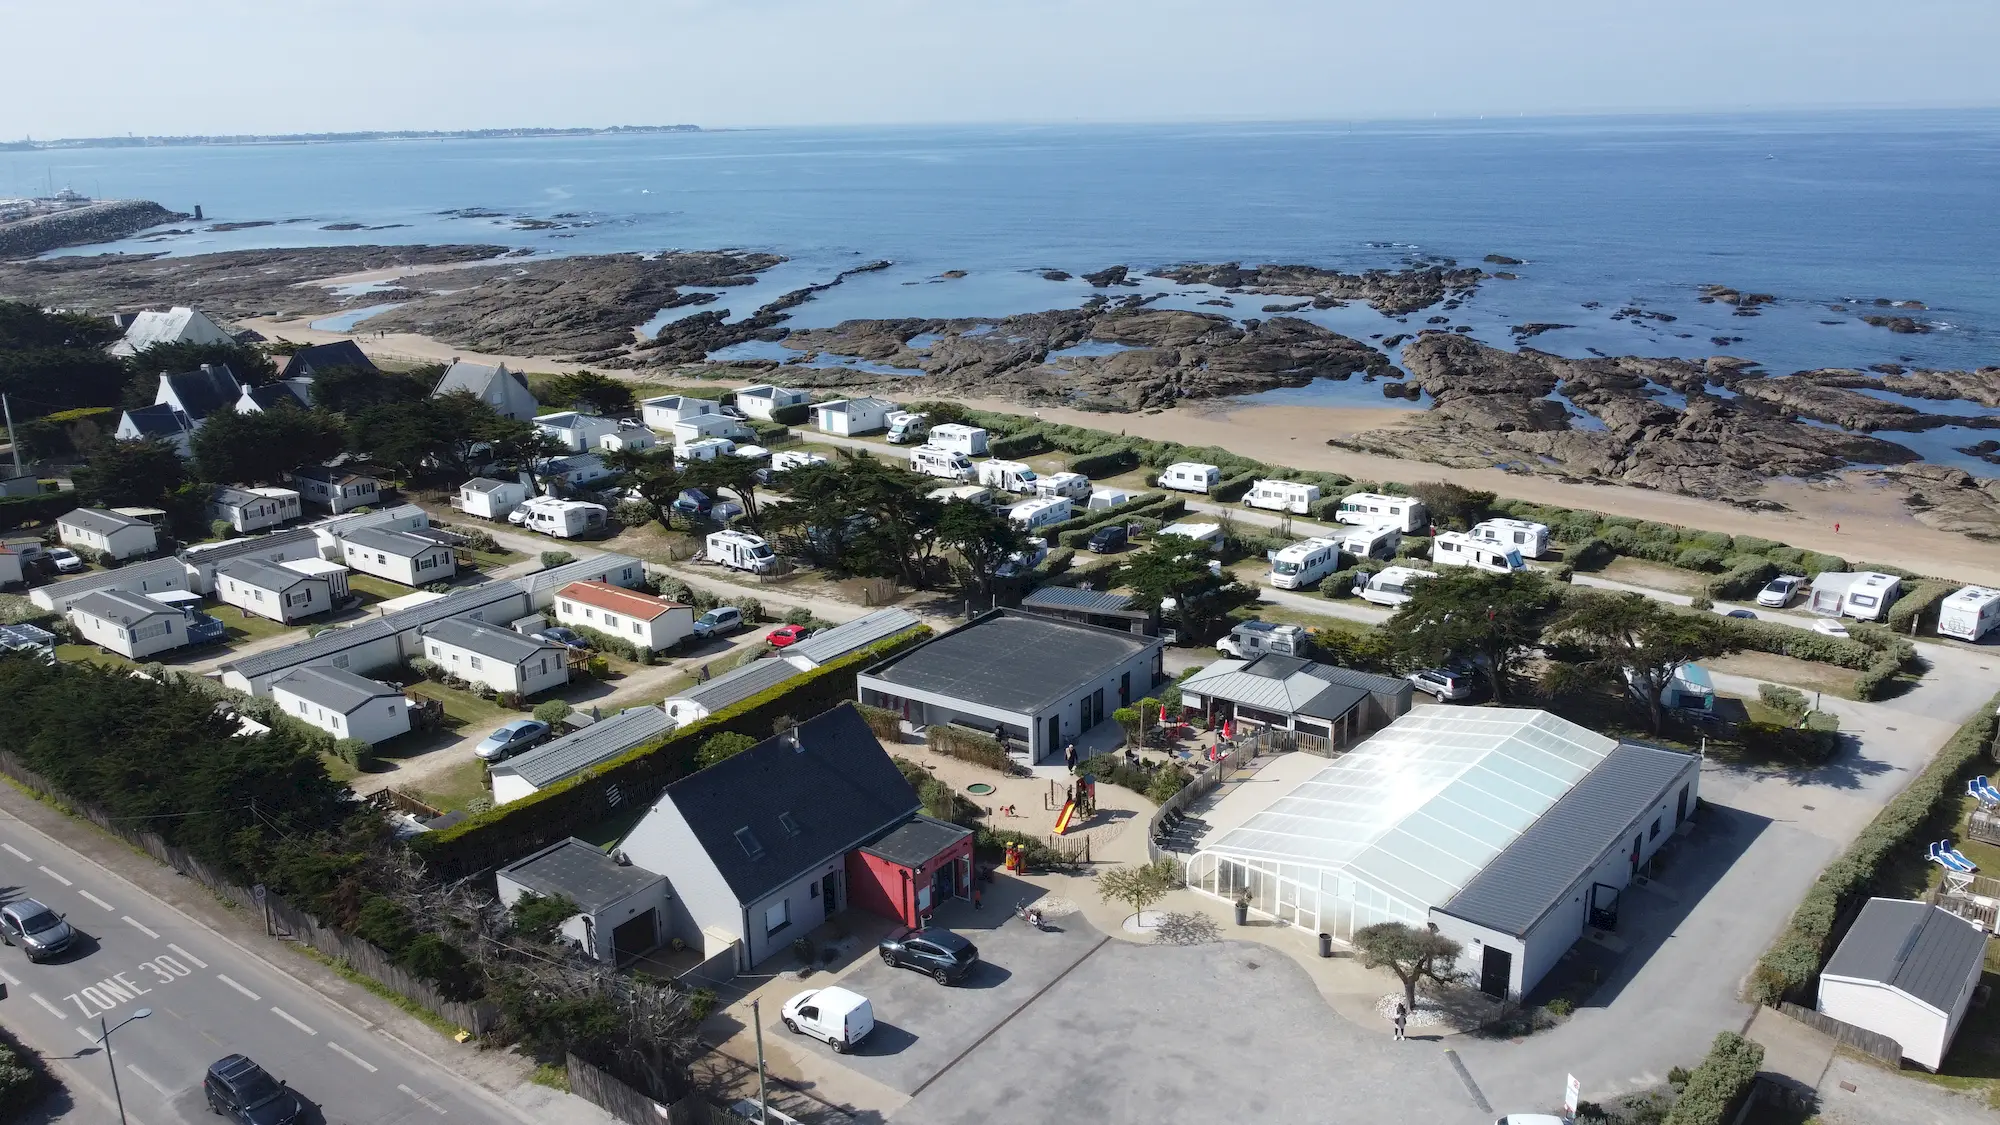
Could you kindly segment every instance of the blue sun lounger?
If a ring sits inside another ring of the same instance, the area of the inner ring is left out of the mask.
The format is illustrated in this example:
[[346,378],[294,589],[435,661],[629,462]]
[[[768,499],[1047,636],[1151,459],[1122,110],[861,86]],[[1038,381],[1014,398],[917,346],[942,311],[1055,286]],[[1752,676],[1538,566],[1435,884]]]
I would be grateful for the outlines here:
[[1990,809],[2000,804],[2000,789],[1996,789],[1987,776],[1981,775],[1968,782],[1968,793],[1976,798],[1984,806]]
[[1977,866],[1961,853],[1952,847],[1948,839],[1931,844],[1926,855],[1930,860],[1938,863],[1949,871],[1960,874],[1972,874],[1978,870]]

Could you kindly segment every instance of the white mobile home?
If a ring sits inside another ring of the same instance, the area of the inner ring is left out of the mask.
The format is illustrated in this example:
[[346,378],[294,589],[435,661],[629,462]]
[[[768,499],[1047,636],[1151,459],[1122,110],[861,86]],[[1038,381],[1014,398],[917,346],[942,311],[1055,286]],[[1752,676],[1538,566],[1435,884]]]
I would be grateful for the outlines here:
[[668,428],[676,447],[683,447],[698,441],[715,438],[738,439],[748,439],[754,436],[754,432],[740,420],[721,414],[703,414],[684,418],[674,423]]
[[103,554],[119,560],[134,558],[150,554],[157,549],[157,529],[147,521],[104,509],[79,508],[57,518],[59,539],[65,546]]
[[589,487],[595,483],[613,476],[613,472],[597,453],[586,453],[542,460],[534,466],[534,475],[547,479],[558,480],[573,488]]
[[1821,972],[1817,1008],[1822,1014],[1896,1040],[1905,1058],[1934,1071],[1940,1067],[1980,984],[1988,936],[1974,923],[1939,907],[1923,902],[1871,897]]
[[418,533],[430,527],[429,513],[416,504],[404,503],[373,511],[326,517],[306,526],[317,539],[319,556],[337,560],[342,553],[341,538],[351,530],[367,527]]
[[1940,603],[1937,629],[1940,635],[1971,641],[1977,641],[2000,624],[2000,590],[1973,586],[1964,588],[1948,596]]
[[1205,494],[1219,483],[1221,475],[1218,467],[1210,464],[1190,462],[1180,462],[1169,465],[1158,475],[1157,484],[1161,487],[1181,491]]
[[216,570],[215,595],[224,603],[285,624],[329,611],[347,595],[346,569],[334,566],[339,575],[303,573],[290,567],[240,557],[223,563]]
[[975,473],[973,463],[965,453],[924,444],[910,451],[909,466],[912,471],[929,476],[961,481],[971,480]]
[[242,488],[223,486],[216,488],[210,500],[210,515],[226,522],[240,535],[270,528],[301,517],[301,493],[290,489],[278,488]]
[[1311,538],[1289,545],[1271,554],[1270,585],[1280,589],[1300,589],[1312,585],[1338,569],[1341,551],[1339,544],[1332,539]]
[[539,433],[550,438],[570,452],[579,453],[599,448],[602,437],[616,433],[619,427],[617,420],[575,411],[566,411],[535,417],[533,424]]
[[187,629],[188,617],[184,612],[148,597],[112,589],[88,594],[69,605],[67,615],[82,640],[133,660],[143,660],[155,654],[182,647],[188,643]]
[[401,689],[336,668],[312,666],[295,669],[271,683],[272,701],[283,713],[329,733],[338,739],[353,738],[375,745],[410,731],[409,703]]
[[992,489],[976,485],[961,485],[941,488],[926,493],[928,497],[942,502],[961,501],[978,504],[990,508],[995,504]]
[[1317,485],[1279,480],[1259,480],[1254,483],[1243,499],[1244,506],[1303,515],[1310,514],[1312,506],[1320,500],[1321,490]]
[[583,581],[572,583],[557,592],[554,604],[556,621],[561,625],[586,628],[613,635],[643,650],[655,652],[671,649],[693,633],[693,607],[599,581]]
[[1487,544],[1460,532],[1440,532],[1433,541],[1431,562],[1441,566],[1461,566],[1491,573],[1509,573],[1528,569],[1515,548]]
[[380,501],[380,483],[374,478],[365,474],[329,466],[303,466],[291,474],[303,500],[327,509],[337,516],[357,508],[377,505]]
[[931,428],[928,444],[941,448],[957,451],[969,455],[985,455],[988,451],[988,433],[984,428],[958,423],[943,423]]
[[727,438],[716,437],[696,440],[675,447],[674,454],[676,461],[683,465],[698,461],[712,461],[723,455],[732,453],[735,448],[734,442]]
[[996,459],[990,459],[977,464],[976,482],[981,485],[1012,493],[1031,494],[1036,491],[1037,474],[1023,463]]
[[735,393],[735,406],[747,417],[764,421],[774,421],[774,414],[785,407],[810,403],[810,395],[808,391],[765,384],[758,384],[742,388]]
[[752,533],[735,530],[724,530],[708,534],[705,544],[705,557],[728,568],[764,574],[776,567],[778,559],[766,540]]
[[658,706],[631,707],[570,733],[564,734],[525,753],[493,765],[488,773],[496,805],[515,801],[602,764],[671,731],[675,725]]
[[468,515],[490,520],[502,520],[511,511],[527,500],[530,494],[529,486],[518,481],[506,481],[485,477],[476,477],[463,483],[452,499],[452,507]]
[[603,452],[616,452],[620,451],[641,452],[655,448],[659,443],[657,436],[645,426],[623,419],[614,431],[600,435],[594,449]]
[[1384,525],[1375,527],[1364,527],[1340,536],[1338,541],[1342,550],[1357,559],[1371,558],[1385,560],[1393,558],[1401,543],[1402,533],[1397,527]]
[[1435,572],[1400,566],[1390,566],[1370,576],[1355,587],[1355,593],[1366,601],[1387,606],[1398,606],[1410,600],[1409,584],[1417,580],[1438,577]]
[[852,436],[882,430],[886,427],[889,412],[896,409],[896,403],[873,397],[864,397],[823,403],[813,406],[816,427],[823,432],[840,436]]
[[569,675],[566,650],[557,645],[479,621],[463,618],[448,618],[422,628],[424,655],[446,672],[472,682],[484,684],[497,692],[510,692],[524,698],[568,683]]
[[524,514],[521,527],[559,538],[576,538],[603,531],[607,526],[609,511],[604,505],[589,502],[540,497],[526,502],[519,510]]
[[641,401],[641,418],[648,427],[661,431],[670,431],[676,423],[703,416],[721,415],[720,401],[699,399],[685,396],[669,395]]
[[1182,522],[1161,527],[1155,535],[1156,540],[1172,536],[1179,536],[1192,540],[1202,548],[1212,553],[1218,553],[1223,550],[1225,535],[1220,524],[1203,522]]
[[1390,525],[1407,534],[1420,532],[1427,527],[1428,512],[1422,502],[1412,497],[1365,493],[1356,493],[1344,497],[1335,517],[1336,521],[1345,524],[1364,526]]
[[771,454],[770,471],[774,474],[818,464],[825,464],[828,460],[824,455],[805,451],[781,450]]
[[[553,588],[538,603],[530,600],[539,580],[548,575],[556,587],[581,578],[597,576],[574,563],[549,571],[468,587],[417,605],[367,618],[341,629],[324,631],[294,643],[252,653],[224,664],[222,680],[228,688],[257,696],[268,696],[272,681],[301,666],[332,666],[363,674],[384,669],[424,655],[422,627],[449,617],[481,618],[498,622],[511,622],[534,609],[546,607],[553,594]],[[636,572],[637,560],[628,560]]]
[[1508,518],[1494,518],[1475,524],[1470,533],[1475,540],[1490,545],[1512,548],[1528,559],[1537,559],[1547,552],[1550,528],[1541,523]]
[[805,672],[782,659],[766,658],[752,661],[667,697],[663,703],[664,712],[679,726],[684,727],[745,700],[786,683]]
[[1037,497],[1064,497],[1080,505],[1088,499],[1092,491],[1089,479],[1080,474],[1072,472],[1061,472],[1037,479],[1035,490]]
[[346,531],[342,536],[341,562],[352,570],[415,587],[450,579],[455,573],[455,554],[450,546],[414,533],[370,527]]
[[77,600],[91,593],[114,590],[143,595],[176,591],[185,592],[190,589],[189,569],[177,558],[162,558],[105,571],[94,571],[71,579],[34,588],[27,594],[33,603],[46,610],[64,612]]
[[1008,511],[1008,519],[1023,531],[1031,532],[1070,519],[1072,512],[1072,502],[1066,497],[1050,497],[1026,501],[1013,505]]

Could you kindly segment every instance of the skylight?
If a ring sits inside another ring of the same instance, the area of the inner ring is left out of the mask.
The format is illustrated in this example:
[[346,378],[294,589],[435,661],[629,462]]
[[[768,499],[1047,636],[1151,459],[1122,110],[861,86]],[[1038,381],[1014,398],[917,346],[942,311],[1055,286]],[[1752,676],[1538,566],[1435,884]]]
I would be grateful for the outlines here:
[[738,842],[742,847],[748,858],[754,861],[764,857],[764,848],[748,827],[738,828],[734,834]]

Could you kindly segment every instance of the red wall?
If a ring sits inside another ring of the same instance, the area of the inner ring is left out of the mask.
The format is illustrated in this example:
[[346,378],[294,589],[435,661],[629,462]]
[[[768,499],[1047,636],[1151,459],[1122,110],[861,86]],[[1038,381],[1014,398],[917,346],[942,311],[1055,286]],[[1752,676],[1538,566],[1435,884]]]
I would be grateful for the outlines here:
[[[921,925],[915,906],[915,888],[929,885],[938,869],[970,857],[973,849],[973,838],[969,835],[917,869],[906,868],[858,849],[847,856],[847,888],[851,904],[914,927]],[[969,896],[971,888],[960,881],[956,891],[961,896]]]

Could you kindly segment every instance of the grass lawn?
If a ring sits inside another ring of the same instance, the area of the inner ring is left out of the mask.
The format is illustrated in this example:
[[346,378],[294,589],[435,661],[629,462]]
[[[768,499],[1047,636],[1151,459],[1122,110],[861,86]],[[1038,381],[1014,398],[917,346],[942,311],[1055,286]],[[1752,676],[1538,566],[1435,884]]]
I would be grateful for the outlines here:
[[525,557],[522,553],[503,548],[493,551],[474,550],[466,547],[460,547],[456,549],[473,560],[483,569],[492,569],[505,566],[520,561]]
[[337,755],[321,752],[318,757],[330,779],[340,784],[350,784],[361,772]]
[[65,644],[56,646],[56,656],[60,662],[89,662],[111,667],[127,668],[138,667],[137,663],[117,654],[103,650],[92,644]]
[[1700,572],[1687,570],[1662,564],[1620,556],[1596,573],[1603,578],[1666,591],[1691,595],[1702,591],[1711,576]]
[[1709,670],[1736,674],[1795,687],[1809,696],[1816,691],[1853,700],[1860,672],[1830,664],[1806,661],[1768,653],[1745,651],[1701,662]]
[[375,576],[356,573],[349,573],[348,580],[350,592],[358,596],[365,605],[406,595],[416,591],[412,588]]
[[306,633],[303,627],[289,626],[254,613],[248,613],[236,606],[219,603],[204,603],[201,610],[223,622],[227,639],[231,644],[268,637],[292,634],[302,639]]
[[491,797],[486,763],[468,755],[466,760],[432,776],[423,786],[411,789],[410,794],[419,800],[448,812],[463,810],[474,797]]
[[471,692],[455,689],[430,681],[419,681],[405,687],[406,693],[443,702],[448,724],[481,729],[494,727],[510,719],[526,717],[525,713],[508,710]]

